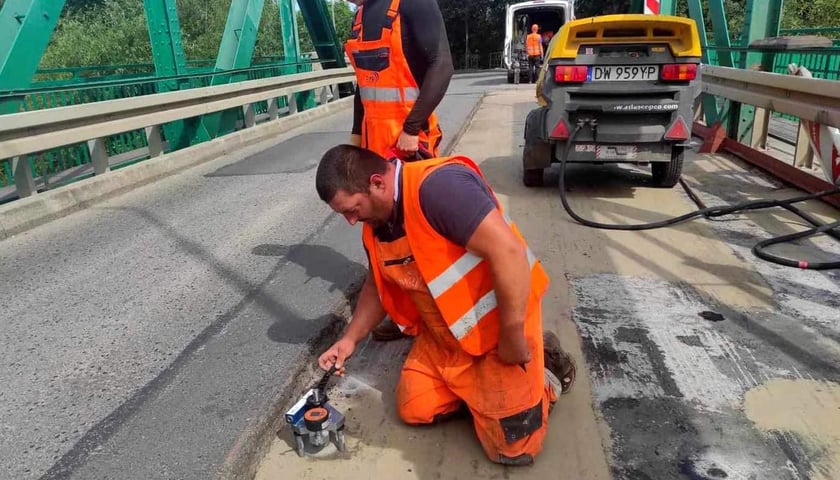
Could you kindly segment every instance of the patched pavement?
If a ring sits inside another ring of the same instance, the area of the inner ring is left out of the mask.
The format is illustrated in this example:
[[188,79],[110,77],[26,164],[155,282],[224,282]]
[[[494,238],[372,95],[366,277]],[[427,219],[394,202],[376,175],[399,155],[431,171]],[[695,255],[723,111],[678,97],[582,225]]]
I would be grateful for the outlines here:
[[[762,239],[803,229],[802,222],[781,210],[743,214],[712,221],[701,220],[658,230],[636,232],[596,230],[575,223],[561,207],[555,166],[545,187],[530,190],[521,183],[521,153],[525,113],[534,106],[532,87],[525,85],[488,95],[454,152],[478,161],[498,195],[549,272],[552,284],[543,304],[545,328],[555,331],[580,364],[578,381],[573,392],[562,397],[554,410],[544,450],[532,468],[505,468],[488,463],[466,419],[423,429],[403,426],[396,415],[393,391],[410,340],[384,344],[366,342],[348,366],[350,373],[331,388],[333,403],[347,414],[347,453],[300,459],[293,450],[288,429],[281,429],[256,478],[381,478],[724,479],[840,479],[840,313],[840,275],[836,272],[803,271],[767,263],[751,255],[752,245]],[[609,223],[639,223],[659,220],[697,208],[681,187],[660,190],[649,185],[647,170],[610,166],[572,167],[568,177],[571,207],[586,218]],[[724,155],[704,156],[689,154],[684,179],[709,206],[763,197],[786,198],[798,192]],[[776,247],[777,251],[813,259],[840,254],[837,244],[822,238]],[[838,217],[838,212],[818,202],[806,202],[804,208],[825,220]]]

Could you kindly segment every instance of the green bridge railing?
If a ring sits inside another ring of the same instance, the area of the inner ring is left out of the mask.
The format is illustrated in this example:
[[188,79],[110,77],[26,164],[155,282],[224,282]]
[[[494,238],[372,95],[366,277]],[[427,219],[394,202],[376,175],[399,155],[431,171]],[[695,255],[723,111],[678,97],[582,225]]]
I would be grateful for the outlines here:
[[[840,80],[840,39],[836,38],[840,33],[840,28],[819,28],[817,29],[807,29],[785,30],[780,31],[780,36],[813,35],[825,36],[832,39],[833,47],[803,48],[788,50],[769,48],[721,47],[710,45],[706,48],[709,64],[714,65],[720,65],[720,55],[724,52],[731,53],[733,64],[739,68],[760,68],[760,65],[747,65],[748,54],[763,54],[771,57],[769,72],[788,75],[788,65],[793,64],[807,69],[812,73],[813,77],[830,80]],[[797,117],[773,111],[772,116],[795,122],[799,121]],[[719,108],[722,102],[718,99]]]
[[[18,111],[30,111],[153,94],[166,91],[208,87],[212,78],[222,76],[234,81],[253,80],[312,71],[314,63],[328,68],[335,60],[313,61],[304,55],[302,62],[287,62],[282,56],[256,59],[257,63],[246,69],[219,72],[213,71],[213,60],[191,62],[190,74],[168,77],[156,77],[153,64],[120,65],[42,70],[36,75],[42,80],[29,89],[0,92],[0,101],[19,101]],[[28,162],[34,177],[48,177],[91,163],[88,146],[83,143],[63,147],[27,156],[24,160]],[[106,149],[110,157],[126,154],[148,146],[145,132],[141,129],[112,136],[106,140]],[[0,160],[0,188],[14,184],[11,159]],[[315,106],[314,92],[305,92],[297,95],[297,106],[302,110]],[[117,169],[144,160],[149,155],[140,155],[135,158],[129,158],[111,167]],[[253,104],[257,115],[268,113],[268,104],[264,101]],[[287,107],[286,98],[277,98],[279,108]],[[244,113],[241,109],[237,111],[237,122],[244,122]],[[80,180],[90,175],[75,176],[64,183]],[[231,132],[222,130],[219,135]],[[174,150],[170,144],[168,151]]]

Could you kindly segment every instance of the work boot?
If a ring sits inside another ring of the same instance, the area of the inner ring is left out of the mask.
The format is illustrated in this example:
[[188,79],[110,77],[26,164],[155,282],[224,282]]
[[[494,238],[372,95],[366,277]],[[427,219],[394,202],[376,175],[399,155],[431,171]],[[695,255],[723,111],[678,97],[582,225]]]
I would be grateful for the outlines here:
[[[543,335],[544,349],[544,357],[545,367],[551,375],[546,375],[557,391],[557,382],[559,383],[560,393],[565,394],[569,392],[575,380],[576,372],[576,366],[574,361],[570,355],[563,350],[559,338],[552,332],[548,331],[544,331]],[[551,379],[552,375],[556,379]]]
[[374,340],[384,342],[398,340],[407,337],[391,319],[390,317],[386,317],[384,321],[379,324],[372,332],[372,336]]

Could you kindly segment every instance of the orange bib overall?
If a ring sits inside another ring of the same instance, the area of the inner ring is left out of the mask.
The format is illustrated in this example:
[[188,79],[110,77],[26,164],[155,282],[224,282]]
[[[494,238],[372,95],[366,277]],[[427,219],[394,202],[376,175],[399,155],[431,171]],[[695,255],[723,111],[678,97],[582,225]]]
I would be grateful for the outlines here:
[[528,56],[540,56],[541,54],[540,48],[541,42],[541,36],[537,33],[530,33],[526,38],[526,47]]
[[[359,92],[364,109],[364,114],[361,135],[361,146],[387,158],[391,148],[395,147],[403,126],[419,95],[419,86],[411,71],[403,51],[401,23],[399,12],[400,0],[392,0],[380,38],[366,40],[362,22],[364,6],[358,8],[351,34],[345,45],[345,52],[355,70]],[[435,157],[439,156],[439,145],[442,139],[442,133],[435,113],[432,113],[423,129],[419,134],[420,146]],[[369,32],[370,37],[377,32]]]
[[[428,424],[467,405],[472,415],[477,436],[490,461],[501,463],[533,460],[541,450],[548,426],[549,406],[556,401],[556,394],[545,380],[540,300],[548,286],[548,279],[539,262],[529,252],[529,259],[532,266],[531,290],[525,322],[525,334],[532,360],[524,365],[506,365],[499,360],[496,349],[498,338],[498,309],[486,302],[487,292],[492,293],[492,280],[488,266],[477,257],[473,263],[470,254],[435,233],[422,215],[419,206],[419,187],[423,179],[438,167],[450,163],[449,158],[403,164],[402,180],[406,235],[392,242],[379,241],[369,226],[365,225],[364,238],[380,297],[386,310],[397,322],[417,332],[417,338],[403,366],[397,392],[398,413],[408,424]],[[476,309],[475,322],[451,321],[468,317]],[[454,160],[476,168],[468,159],[461,157]]]

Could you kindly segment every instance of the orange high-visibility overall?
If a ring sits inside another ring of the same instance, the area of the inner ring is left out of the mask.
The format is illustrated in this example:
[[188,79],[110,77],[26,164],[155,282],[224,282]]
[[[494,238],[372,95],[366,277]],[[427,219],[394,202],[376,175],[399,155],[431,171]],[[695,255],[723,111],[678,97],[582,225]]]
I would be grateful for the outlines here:
[[[401,20],[399,14],[400,0],[392,0],[380,38],[366,40],[362,22],[364,5],[358,8],[350,36],[345,45],[345,51],[355,70],[359,92],[364,109],[364,114],[361,135],[361,146],[387,158],[390,150],[395,146],[405,121],[419,96],[419,86],[411,71],[403,50]],[[438,123],[436,114],[432,113],[423,129],[419,134],[420,146],[435,157],[439,155],[439,146],[442,139],[442,131]],[[368,32],[373,36],[378,32]]]
[[540,47],[541,43],[541,36],[537,33],[532,33],[527,35],[526,40],[526,48],[528,56],[541,56],[541,51]]
[[[487,262],[437,233],[425,218],[420,207],[419,192],[423,179],[440,166],[456,162],[469,166],[481,175],[477,166],[466,157],[450,157],[402,164],[402,186],[406,236],[392,242],[378,241],[369,225],[364,226],[363,239],[371,260],[372,271],[383,306],[396,323],[417,332],[417,337],[403,367],[397,391],[398,410],[402,419],[408,424],[427,424],[459,409],[464,402],[472,413],[475,430],[486,454],[491,461],[502,463],[532,460],[540,452],[547,431],[549,406],[556,401],[556,393],[545,381],[541,313],[541,300],[550,282],[540,263],[528,248],[528,259],[531,269],[531,286],[525,322],[525,334],[532,360],[524,365],[506,365],[498,359],[499,315],[490,268]],[[514,232],[527,247],[516,225],[505,217]]]

